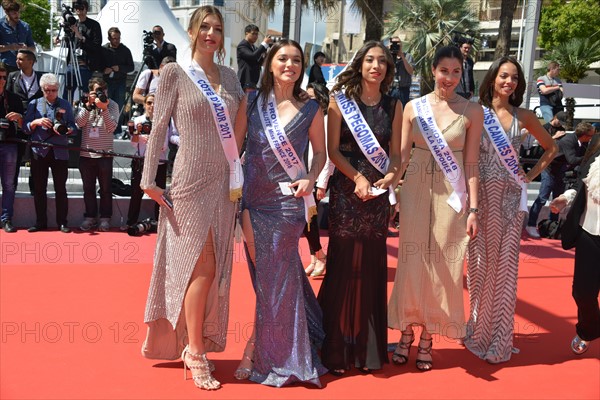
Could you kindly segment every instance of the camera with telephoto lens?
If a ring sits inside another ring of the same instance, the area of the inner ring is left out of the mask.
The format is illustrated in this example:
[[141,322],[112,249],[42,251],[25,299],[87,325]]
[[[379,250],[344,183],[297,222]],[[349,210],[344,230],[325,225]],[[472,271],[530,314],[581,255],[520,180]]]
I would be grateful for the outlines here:
[[2,141],[6,140],[9,136],[10,121],[8,119],[4,118],[0,118],[0,141]]
[[65,109],[57,109],[53,123],[53,127],[56,132],[60,135],[64,135],[68,134],[68,129],[67,125],[63,123],[63,117],[65,113]]
[[73,8],[65,4],[62,4],[63,11],[62,12],[62,24],[60,25],[64,30],[66,34],[70,34],[73,33],[71,29],[72,26],[76,25],[78,21],[75,17],[73,12]]
[[396,41],[392,41],[391,43],[390,41],[390,52],[395,60],[400,52],[401,48],[400,42]]
[[152,129],[152,123],[151,121],[147,121],[141,124],[141,134],[144,134],[149,135]]
[[100,100],[100,102],[105,103],[109,100],[108,99],[106,95],[103,90],[98,90],[95,92],[96,98]]
[[149,69],[156,69],[159,67],[156,63],[155,59],[152,53],[153,49],[154,39],[153,32],[149,31],[143,30],[142,38],[143,44],[143,62],[147,65]]
[[152,233],[157,232],[157,221],[151,218],[147,218],[133,225],[128,228],[127,232],[129,236],[137,236],[145,232]]

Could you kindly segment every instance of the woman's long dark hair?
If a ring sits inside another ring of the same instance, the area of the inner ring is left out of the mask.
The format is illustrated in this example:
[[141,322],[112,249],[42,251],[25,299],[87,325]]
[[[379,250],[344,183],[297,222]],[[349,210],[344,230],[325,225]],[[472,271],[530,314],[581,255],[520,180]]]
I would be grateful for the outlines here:
[[494,84],[500,68],[505,63],[509,62],[516,66],[518,74],[518,81],[516,89],[509,98],[509,104],[515,107],[519,107],[521,105],[526,88],[526,84],[523,71],[518,61],[513,56],[504,56],[494,61],[485,76],[479,90],[479,103],[491,109],[494,92]]
[[359,102],[362,91],[362,75],[361,70],[364,59],[369,50],[375,47],[379,47],[383,50],[386,57],[387,68],[385,77],[380,86],[380,92],[384,94],[388,92],[390,84],[393,82],[395,71],[395,64],[389,49],[380,42],[374,41],[368,41],[356,54],[351,64],[345,71],[340,74],[332,91],[336,92],[344,88],[346,96]]
[[298,80],[294,83],[293,94],[294,98],[298,101],[302,101],[300,97],[302,80],[304,76],[305,69],[304,64],[304,56],[302,48],[296,41],[289,39],[282,39],[277,42],[271,47],[263,64],[264,68],[263,74],[260,85],[259,94],[263,99],[264,104],[266,104],[269,93],[273,90],[275,83],[273,74],[269,69],[275,54],[282,48],[288,46],[292,46],[299,50],[301,57],[302,65]]

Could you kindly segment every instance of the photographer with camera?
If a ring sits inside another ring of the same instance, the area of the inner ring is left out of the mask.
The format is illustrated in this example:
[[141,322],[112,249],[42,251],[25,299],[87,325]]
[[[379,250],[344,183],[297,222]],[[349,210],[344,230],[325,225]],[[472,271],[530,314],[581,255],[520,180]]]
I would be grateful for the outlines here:
[[[130,235],[134,236],[142,232],[137,223],[139,217],[142,198],[144,193],[140,186],[144,163],[144,158],[133,158],[131,165],[132,170],[131,177],[131,181],[132,193],[128,211],[127,222],[127,226],[122,228],[122,230],[127,229]],[[152,122],[155,98],[154,94],[149,94],[145,99],[144,105],[145,109],[144,115],[135,118],[130,123],[131,144],[136,148],[136,156],[145,157],[146,146],[152,127]],[[173,125],[171,122],[168,129],[167,134],[160,158],[155,180],[157,186],[163,189],[166,188],[167,171],[166,156],[167,145],[173,133]],[[154,220],[158,221],[160,205],[155,202]],[[141,225],[145,228],[145,224]]]
[[[134,70],[134,64],[131,52],[125,45],[121,43],[121,31],[116,27],[111,27],[108,32],[108,38],[109,42],[102,47],[105,66],[103,71],[104,75],[103,78],[107,84],[108,88],[108,97],[116,102],[120,112],[122,109],[125,101],[126,91],[126,86],[127,74]],[[119,135],[122,133],[121,128],[121,124],[118,123],[114,134]]]
[[28,105],[23,124],[23,129],[26,134],[30,135],[32,140],[61,146],[57,147],[32,146],[31,173],[33,179],[34,199],[36,214],[36,224],[28,229],[29,232],[35,232],[47,229],[47,198],[48,168],[52,170],[56,209],[56,222],[60,231],[64,233],[71,232],[67,225],[68,203],[66,188],[69,155],[67,135],[76,132],[76,128],[71,105],[67,100],[58,97],[59,81],[55,74],[46,73],[40,79],[40,84],[43,93],[43,97],[31,101]]
[[14,0],[3,0],[2,7],[6,16],[0,22],[0,61],[4,63],[8,73],[17,70],[16,57],[18,50],[25,49],[35,53],[35,44],[32,37],[32,32],[30,26],[25,22],[20,20],[21,2]]
[[[75,50],[78,65],[75,66],[70,63],[72,57],[70,49],[67,59],[66,83],[63,95],[65,99],[72,97],[77,87],[76,77],[74,68],[79,68],[81,80],[81,85],[80,90],[85,92],[93,71],[99,71],[104,65],[102,58],[102,33],[100,24],[96,21],[87,17],[89,8],[89,4],[87,0],[75,0],[73,4],[72,8],[76,13],[78,20],[73,17],[70,7],[63,5],[63,28],[65,33],[64,37],[65,41],[71,41]],[[59,38],[54,41],[58,44]]]
[[258,26],[252,24],[245,26],[245,38],[237,45],[238,78],[243,89],[247,92],[256,90],[260,76],[262,62],[273,40],[270,36],[266,36],[260,46],[254,46],[258,38],[259,30]]
[[314,62],[309,72],[309,76],[308,83],[315,83],[321,85],[326,86],[327,83],[324,77],[321,67],[323,63],[324,63],[326,59],[326,55],[322,52],[319,51],[314,54],[313,59]]
[[16,138],[17,126],[21,126],[22,122],[23,106],[18,96],[5,90],[7,76],[8,72],[4,64],[0,63],[0,178],[2,189],[2,199],[1,228],[8,233],[16,232],[17,230],[12,224],[11,220],[14,212],[14,202],[16,187],[15,177],[17,172],[17,159],[18,149],[17,144],[5,140]]
[[[116,127],[119,117],[118,105],[112,100],[107,97],[107,84],[103,79],[94,77],[89,80],[89,95],[86,100],[85,107],[81,107],[76,117],[76,121],[82,132],[82,148],[98,151],[113,151],[113,133]],[[84,220],[80,226],[81,231],[87,231],[97,226],[98,206],[96,198],[96,180],[98,180],[100,188],[100,218],[99,231],[106,231],[110,230],[110,220],[112,216],[112,195],[111,186],[113,162],[113,156],[106,154],[93,153],[82,149],[80,153],[79,168],[83,185],[85,209]]]
[[149,65],[150,68],[155,68],[161,64],[162,60],[166,57],[171,57],[176,60],[177,56],[177,49],[175,45],[167,42],[164,39],[164,29],[159,25],[157,25],[152,28],[152,36],[154,40],[153,45],[151,50],[151,54],[154,60],[154,65]]
[[404,108],[410,99],[410,89],[412,82],[412,75],[414,71],[414,60],[411,54],[402,51],[402,43],[399,37],[396,36],[391,38],[389,49],[395,61],[395,73],[394,78],[389,95],[401,101]]

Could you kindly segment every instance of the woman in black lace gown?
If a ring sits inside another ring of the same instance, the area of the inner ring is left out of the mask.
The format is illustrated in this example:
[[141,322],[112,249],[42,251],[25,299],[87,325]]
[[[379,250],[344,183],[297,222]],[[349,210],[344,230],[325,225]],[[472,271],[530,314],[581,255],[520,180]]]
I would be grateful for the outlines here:
[[324,315],[323,323],[326,335],[322,350],[322,362],[334,375],[341,375],[354,366],[363,372],[379,369],[387,362],[387,310],[386,305],[387,263],[386,240],[387,236],[390,204],[387,190],[379,196],[372,192],[373,188],[387,189],[398,184],[399,159],[402,112],[401,103],[386,95],[394,74],[394,65],[389,51],[379,42],[367,42],[357,54],[351,66],[341,75],[332,92],[344,91],[347,98],[355,101],[377,140],[389,157],[385,176],[375,168],[364,155],[345,121],[335,100],[330,101],[328,125],[328,153],[336,168],[330,181],[329,216],[329,244],[327,258],[327,272],[318,296]]

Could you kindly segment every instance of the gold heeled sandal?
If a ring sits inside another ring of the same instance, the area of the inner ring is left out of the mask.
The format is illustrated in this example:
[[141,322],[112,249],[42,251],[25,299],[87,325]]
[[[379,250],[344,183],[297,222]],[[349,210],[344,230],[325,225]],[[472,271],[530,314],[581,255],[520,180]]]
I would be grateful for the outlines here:
[[321,276],[325,273],[326,265],[326,256],[322,258],[318,258],[315,262],[315,267],[313,271],[310,275],[312,277],[316,277]]
[[316,260],[312,260],[310,264],[306,267],[304,271],[307,276],[311,276],[315,269],[315,267],[317,260],[315,259]]
[[218,390],[221,386],[220,382],[213,377],[211,373],[211,362],[206,358],[206,354],[195,354],[190,352],[188,344],[183,351],[181,357],[184,364],[184,380],[187,380],[187,373],[186,369],[189,369],[192,373],[192,378],[196,387],[206,390]]

